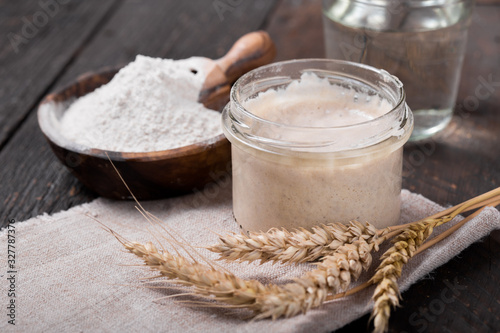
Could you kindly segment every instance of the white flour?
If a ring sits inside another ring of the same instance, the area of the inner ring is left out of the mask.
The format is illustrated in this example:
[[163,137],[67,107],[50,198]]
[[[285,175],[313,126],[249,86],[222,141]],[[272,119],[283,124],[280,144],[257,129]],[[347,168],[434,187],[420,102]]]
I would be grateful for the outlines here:
[[[203,71],[202,58],[193,58],[175,61],[168,59],[154,58],[138,55],[136,59],[118,72],[109,83],[76,100],[65,113],[61,120],[61,133],[70,140],[88,147],[125,152],[146,152],[177,148],[208,139],[220,134],[220,112],[207,109],[196,100],[207,75]],[[192,69],[198,72],[193,74]]]

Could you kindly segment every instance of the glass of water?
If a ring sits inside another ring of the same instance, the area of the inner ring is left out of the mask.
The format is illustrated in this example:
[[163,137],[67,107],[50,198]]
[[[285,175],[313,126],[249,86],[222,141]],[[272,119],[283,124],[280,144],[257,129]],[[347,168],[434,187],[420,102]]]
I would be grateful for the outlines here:
[[457,95],[467,36],[467,32],[475,0],[323,0],[323,14],[326,54],[328,58],[341,59],[367,64],[374,67],[384,69],[396,76],[403,82],[407,97],[407,102],[413,111],[415,122],[415,127],[410,140],[415,141],[427,138],[445,128],[451,119]]

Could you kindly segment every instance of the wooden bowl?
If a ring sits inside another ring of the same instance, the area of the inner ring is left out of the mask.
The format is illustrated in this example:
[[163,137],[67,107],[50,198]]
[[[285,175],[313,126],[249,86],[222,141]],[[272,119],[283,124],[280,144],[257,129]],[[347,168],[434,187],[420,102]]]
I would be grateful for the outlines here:
[[[230,144],[222,134],[211,139],[175,149],[141,153],[127,153],[92,149],[75,143],[65,138],[59,131],[61,117],[68,107],[75,99],[84,95],[109,82],[118,71],[114,69],[85,75],[81,77],[73,84],[45,97],[38,109],[38,119],[40,127],[55,154],[84,185],[105,197],[119,199],[131,198],[131,195],[113,167],[113,163],[137,199],[157,199],[191,192],[230,173]],[[227,53],[220,59],[197,58],[207,76],[200,92],[198,101],[203,103],[207,108],[220,111],[228,101],[231,84],[240,76],[257,67],[270,63],[275,55],[275,45],[265,31],[255,31],[247,34],[238,39]]]
[[[116,73],[117,69],[87,74],[79,78],[75,83],[45,97],[38,109],[38,119],[41,130],[58,158],[85,186],[102,196],[115,199],[127,199],[132,197],[111,164],[109,158],[116,167],[136,197],[143,200],[162,198],[187,193],[200,188],[222,176],[229,173],[230,163],[230,144],[222,134],[208,140],[175,149],[160,151],[140,153],[129,153],[90,149],[70,141],[61,135],[59,129],[61,117],[71,102],[110,81]],[[219,94],[218,98],[206,107],[217,107],[226,104],[229,94]]]

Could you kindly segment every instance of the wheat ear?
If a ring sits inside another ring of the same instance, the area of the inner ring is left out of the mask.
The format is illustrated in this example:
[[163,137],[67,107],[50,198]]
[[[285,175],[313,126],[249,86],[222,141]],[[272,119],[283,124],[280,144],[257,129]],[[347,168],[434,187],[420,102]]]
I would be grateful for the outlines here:
[[258,281],[242,279],[227,271],[219,270],[215,267],[197,262],[194,258],[188,259],[179,254],[175,255],[166,250],[160,250],[150,242],[145,244],[129,241],[107,228],[120,242],[127,250],[141,258],[150,269],[159,272],[159,277],[165,277],[175,283],[193,287],[196,294],[226,303],[228,307],[246,308],[253,311],[255,319],[290,317],[307,311],[323,304],[329,292],[338,292],[347,288],[352,280],[357,279],[363,269],[367,270],[372,261],[371,252],[376,245],[369,244],[363,239],[341,246],[331,255],[326,257],[316,268],[290,283],[280,286],[271,284],[264,285]]
[[253,232],[220,236],[218,243],[208,247],[207,249],[220,255],[221,259],[252,262],[258,260],[262,263],[269,261],[277,261],[293,263],[299,263],[317,260],[331,254],[341,246],[362,239],[369,243],[376,243],[380,232],[370,223],[363,224],[357,221],[353,221],[346,225],[339,223],[334,223],[313,227],[311,231],[302,228],[291,231],[284,229],[273,228],[266,232]]
[[[496,189],[474,198],[441,213],[438,219],[435,215],[406,226],[402,233],[395,237],[393,241],[394,245],[381,256],[382,261],[377,269],[375,274],[368,282],[368,284],[378,284],[372,297],[375,302],[371,317],[374,321],[374,332],[383,332],[387,331],[391,308],[399,305],[399,301],[400,295],[397,280],[401,275],[403,267],[411,257],[420,252],[419,248],[432,233],[434,228],[450,221],[455,218],[458,214],[471,209],[482,208],[451,228],[453,231],[443,233],[442,237],[438,237],[433,244],[441,240],[473,217],[478,215],[485,206],[495,206],[499,204],[500,187]],[[422,249],[429,246],[423,245]],[[386,235],[388,238],[392,232]],[[359,286],[359,290],[365,286]]]
[[322,286],[326,284],[327,291],[335,293],[348,288],[352,280],[357,280],[363,270],[368,270],[372,262],[371,252],[378,246],[373,243],[368,243],[363,239],[359,239],[350,244],[346,244],[341,246],[331,254],[323,258],[321,262],[316,264],[317,268],[310,272],[306,273],[300,280],[309,280],[316,281],[317,285]]
[[377,286],[373,295],[374,305],[371,318],[374,320],[374,332],[383,332],[387,331],[391,307],[397,307],[399,303],[400,294],[397,280],[401,275],[403,267],[414,254],[418,247],[428,238],[439,221],[435,220],[421,222],[410,226],[393,240],[394,245],[390,248],[382,255],[380,264],[370,282],[378,285]]
[[312,283],[290,283],[282,286],[272,285],[265,285],[255,280],[246,280],[239,278],[230,272],[217,270],[214,266],[202,264],[193,259],[188,259],[180,255],[175,255],[165,250],[161,251],[150,242],[144,244],[128,241],[111,230],[108,230],[120,241],[127,250],[141,258],[148,267],[158,272],[161,276],[180,284],[195,287],[195,293],[201,296],[212,296],[212,299],[226,303],[228,307],[245,308],[253,311],[256,319],[288,317],[303,313],[311,308],[321,305],[325,300],[327,292]]
[[399,306],[399,301],[400,295],[397,280],[401,275],[403,267],[408,261],[415,254],[417,250],[433,232],[434,228],[450,221],[462,212],[475,205],[482,199],[470,200],[461,205],[450,213],[439,218],[434,218],[430,217],[410,225],[405,228],[402,233],[395,237],[392,241],[395,244],[385,252],[381,258],[381,262],[374,275],[368,283],[378,284],[373,295],[374,305],[371,316],[374,322],[374,332],[383,332],[387,331],[391,308]]

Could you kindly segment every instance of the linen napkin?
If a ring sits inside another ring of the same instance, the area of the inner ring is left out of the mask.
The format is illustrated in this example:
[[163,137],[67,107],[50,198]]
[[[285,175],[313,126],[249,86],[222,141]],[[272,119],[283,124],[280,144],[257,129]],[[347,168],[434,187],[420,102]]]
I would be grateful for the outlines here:
[[[248,310],[201,306],[190,306],[178,301],[198,301],[197,297],[185,296],[178,298],[166,297],[187,291],[175,285],[168,284],[169,288],[150,288],[141,278],[156,275],[144,267],[139,267],[141,260],[123,249],[122,245],[95,221],[86,215],[90,215],[128,239],[144,242],[162,240],[158,232],[151,232],[152,227],[136,209],[133,202],[120,202],[99,198],[94,201],[51,216],[43,215],[15,225],[15,325],[9,324],[5,306],[11,299],[8,295],[6,277],[8,231],[4,229],[0,234],[0,243],[4,249],[0,254],[2,273],[1,293],[2,314],[0,322],[0,331],[5,332],[94,332],[228,332],[330,332],[371,311],[373,286],[360,293],[330,302],[305,314],[288,319],[251,321]],[[177,233],[174,237],[179,241],[202,247],[218,242],[216,233],[239,232],[232,214],[231,183],[217,185],[192,195],[143,203],[144,208],[156,216]],[[411,259],[405,267],[399,283],[402,291],[434,269],[448,261],[472,243],[500,228],[500,212],[493,208],[488,208],[441,243]],[[294,265],[222,262],[217,262],[242,278],[257,279],[264,283],[285,283],[311,269],[309,264]],[[401,223],[411,222],[438,212],[444,208],[419,195],[403,190]],[[196,249],[207,258],[216,259],[217,255],[200,248]],[[453,222],[435,229],[435,235],[459,221],[460,217]],[[357,283],[365,282],[369,276],[365,271]],[[374,257],[373,268],[378,264]]]

